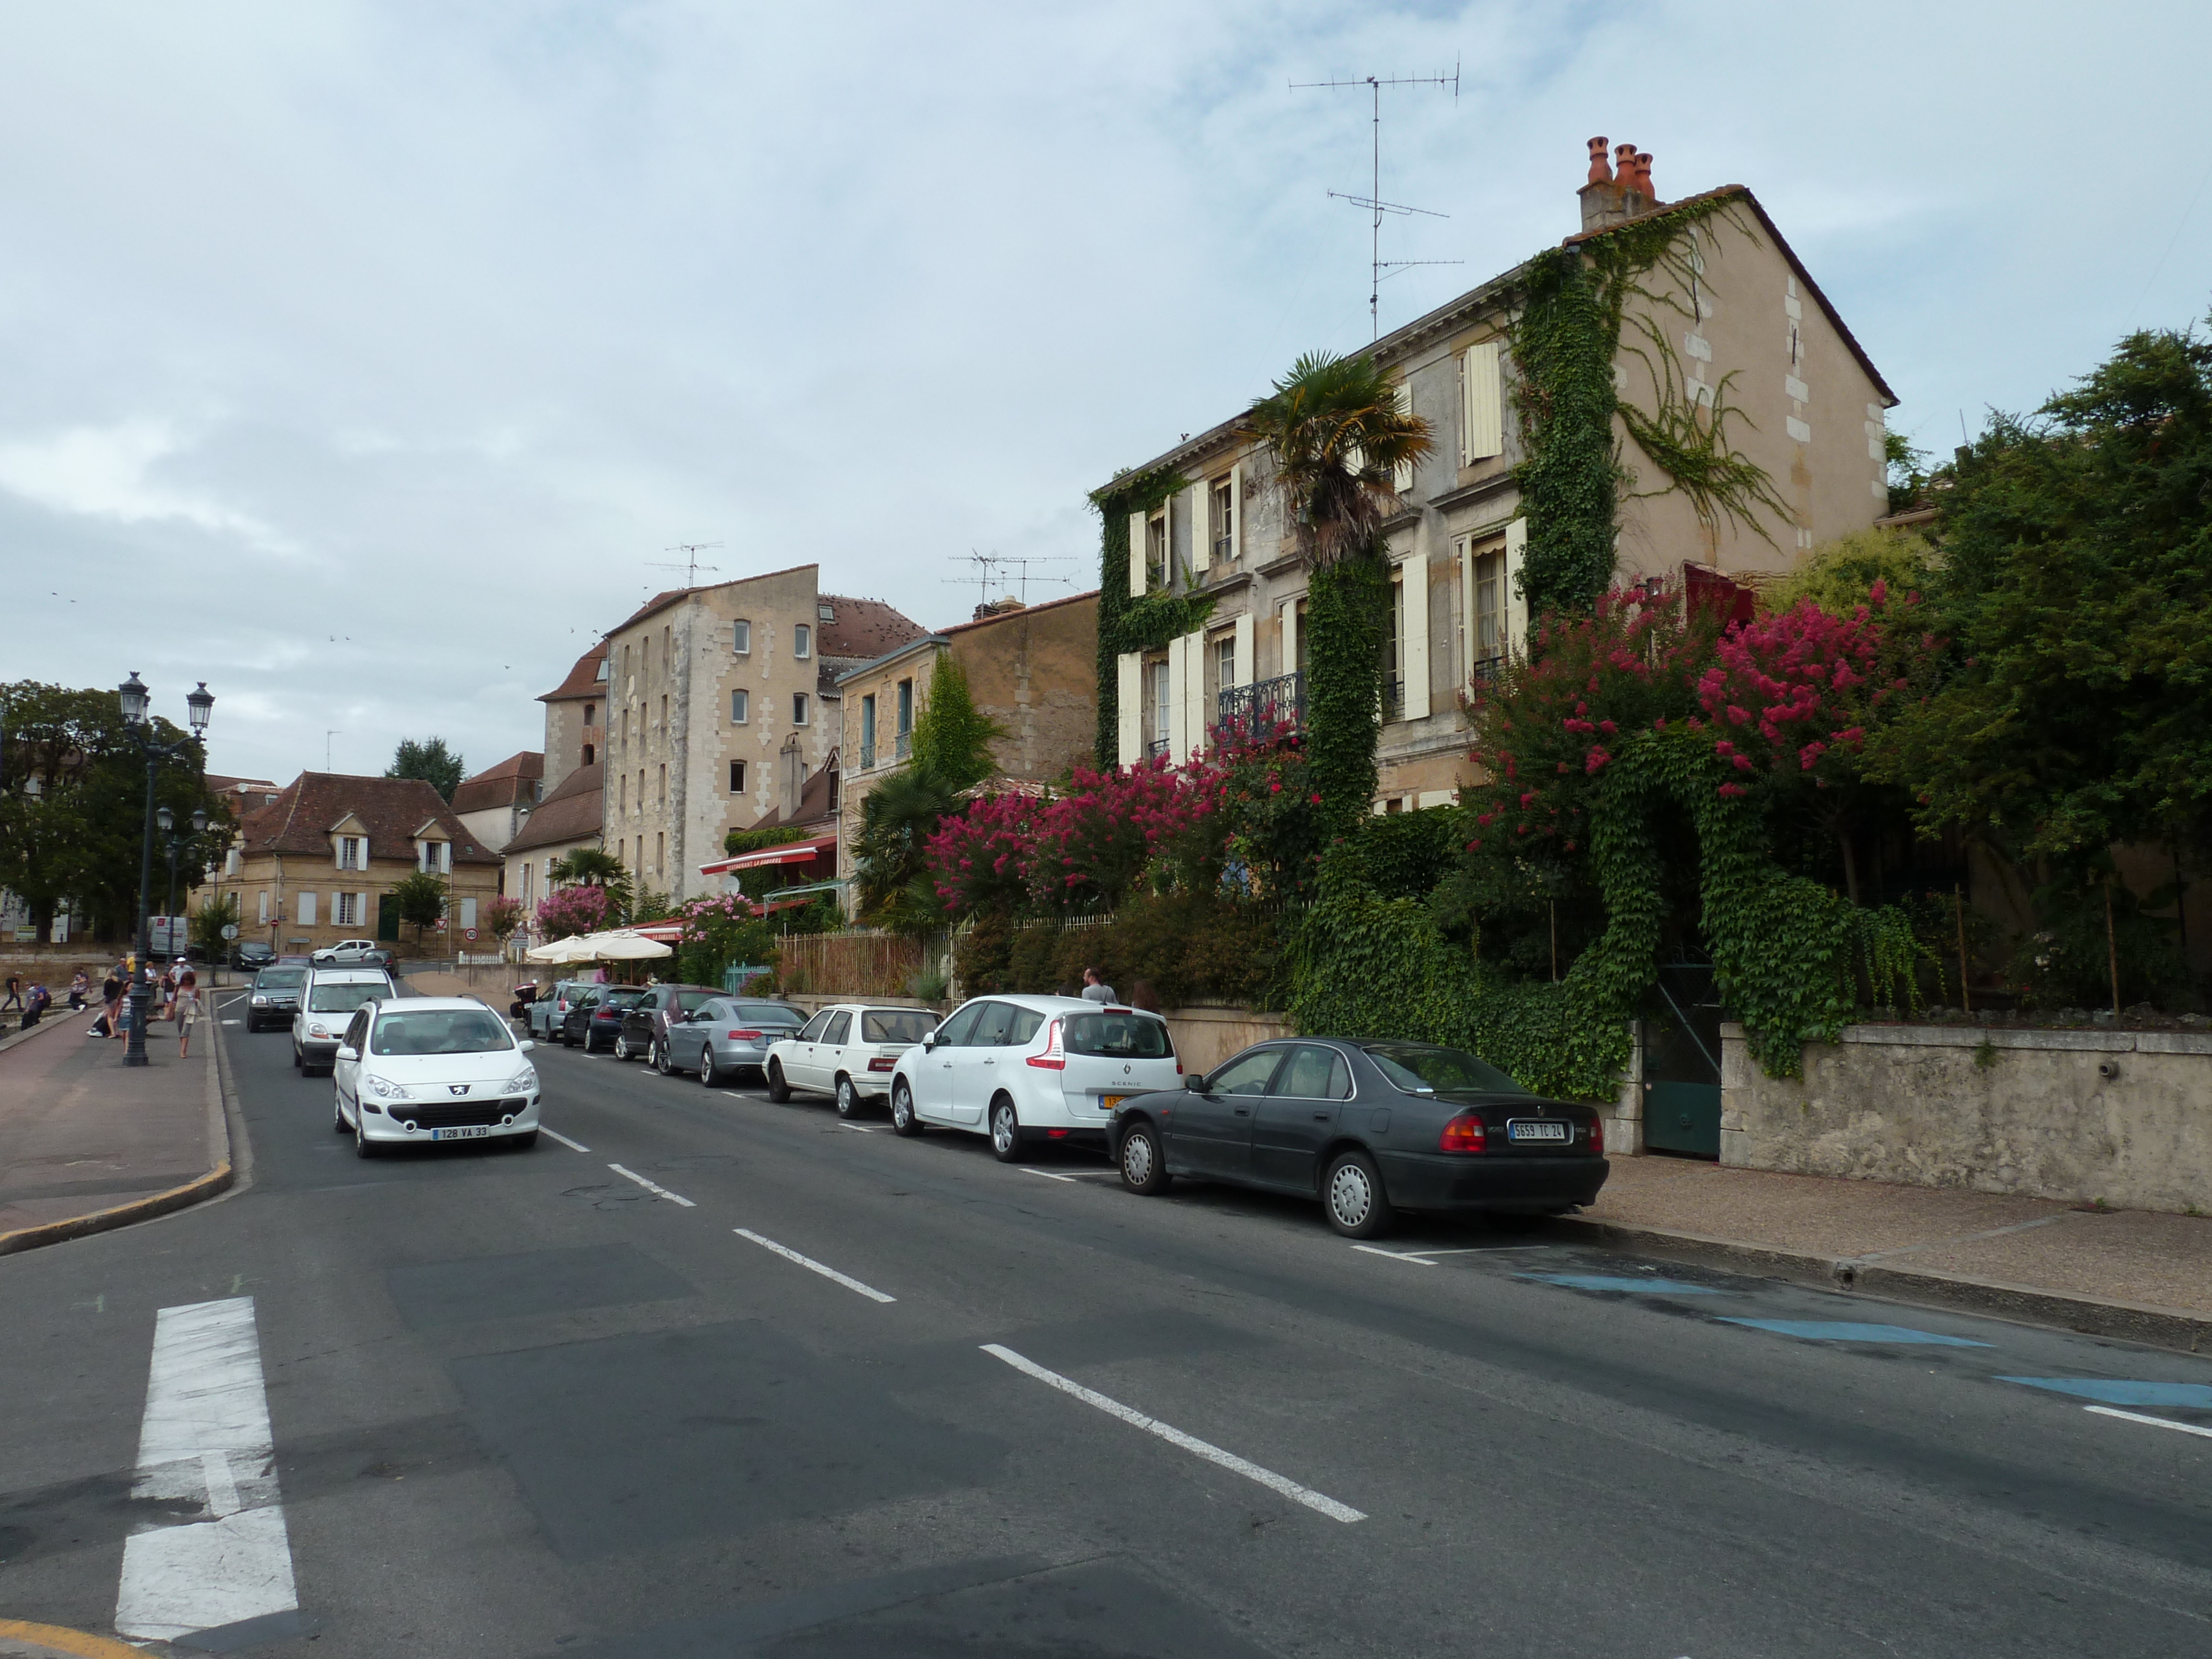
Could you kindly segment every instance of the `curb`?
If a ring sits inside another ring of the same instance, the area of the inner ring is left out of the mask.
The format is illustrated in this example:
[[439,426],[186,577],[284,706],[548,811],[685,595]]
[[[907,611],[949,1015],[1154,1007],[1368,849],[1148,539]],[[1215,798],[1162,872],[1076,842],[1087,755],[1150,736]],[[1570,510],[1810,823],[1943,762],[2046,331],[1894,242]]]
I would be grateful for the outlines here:
[[1550,1228],[1595,1243],[1629,1248],[1664,1259],[1737,1271],[1751,1270],[1813,1287],[1990,1316],[2192,1353],[2212,1352],[2212,1316],[2183,1310],[2081,1297],[2039,1288],[1923,1270],[1899,1268],[1675,1231],[1577,1217],[1553,1218]]
[[122,1205],[84,1215],[0,1234],[0,1255],[13,1254],[127,1225],[178,1210],[227,1190],[235,1177],[228,1158],[214,1170],[190,1183]]
[[43,1654],[78,1656],[84,1659],[109,1659],[109,1656],[119,1656],[123,1659],[142,1659],[143,1650],[129,1644],[75,1630],[9,1619],[0,1619],[0,1639],[28,1646],[31,1650]]

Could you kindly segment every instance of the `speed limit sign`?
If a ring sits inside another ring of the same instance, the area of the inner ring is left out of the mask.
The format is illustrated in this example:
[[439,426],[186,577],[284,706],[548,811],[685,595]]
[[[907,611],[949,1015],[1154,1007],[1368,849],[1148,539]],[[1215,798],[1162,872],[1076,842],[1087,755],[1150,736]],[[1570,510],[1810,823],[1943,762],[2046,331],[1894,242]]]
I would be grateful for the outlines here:
[[465,938],[470,941],[474,942],[477,938],[477,929],[471,927],[465,929]]

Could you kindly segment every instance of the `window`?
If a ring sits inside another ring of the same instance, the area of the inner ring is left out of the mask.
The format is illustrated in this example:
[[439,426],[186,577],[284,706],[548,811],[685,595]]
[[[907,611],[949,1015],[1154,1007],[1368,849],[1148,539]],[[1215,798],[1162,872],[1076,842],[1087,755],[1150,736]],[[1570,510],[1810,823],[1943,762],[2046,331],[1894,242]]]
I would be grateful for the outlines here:
[[1318,1045],[1300,1045],[1291,1049],[1289,1060],[1275,1079],[1270,1092],[1275,1095],[1314,1099],[1344,1099],[1352,1097],[1347,1063],[1338,1051]]
[[904,760],[909,752],[915,714],[914,681],[909,678],[899,682],[897,685],[897,698],[896,759]]
[[805,1042],[818,1042],[833,1017],[830,1010],[816,1013],[797,1034],[795,1041]]
[[1212,643],[1215,666],[1215,686],[1217,690],[1227,690],[1236,685],[1235,638],[1233,632],[1217,636]]
[[659,731],[665,740],[668,727],[669,698],[665,693],[660,699],[659,719]]
[[860,766],[862,770],[872,769],[875,765],[876,715],[876,698],[874,694],[866,694],[861,700],[861,727]]
[[657,832],[655,838],[655,857],[653,868],[656,874],[663,873],[665,870],[665,832]]
[[[645,769],[641,768],[638,773],[639,787],[638,792],[637,811],[641,815],[646,809],[647,774]],[[642,844],[641,840],[640,856],[642,852]]]
[[806,693],[794,693],[793,699],[793,725],[804,726],[808,723],[810,698]]
[[749,693],[743,690],[735,690],[731,692],[731,721],[734,724],[746,724],[749,718]]
[[629,711],[626,706],[622,714],[618,732],[618,748],[626,751],[629,744]]
[[258,893],[258,920],[259,924],[264,926],[268,924],[270,920],[270,895],[266,890]]
[[583,725],[586,729],[595,725],[596,704],[587,702],[585,706],[583,715]]
[[1471,632],[1471,660],[1478,665],[1496,659],[1504,652],[1504,559],[1502,550],[1473,556],[1474,562],[1474,613]]
[[656,804],[661,810],[665,810],[667,793],[667,767],[664,762],[659,768]]
[[1212,544],[1212,557],[1217,561],[1229,561],[1235,557],[1235,503],[1233,478],[1225,477],[1213,483],[1210,490],[1210,533]]
[[1466,1051],[1419,1044],[1372,1046],[1365,1050],[1389,1081],[1407,1093],[1478,1091],[1525,1096],[1530,1092],[1501,1071]]
[[817,604],[817,619],[823,623],[834,623],[836,619],[836,613],[833,606],[825,601]]
[[1308,601],[1302,598],[1296,602],[1294,611],[1296,643],[1295,671],[1302,674],[1308,671],[1310,664],[1310,632],[1308,622]]
[[341,892],[334,895],[332,921],[334,925],[343,927],[361,926],[360,895],[349,892]]
[[618,779],[618,811],[628,811],[627,789],[627,773],[623,773]]
[[939,1046],[960,1047],[971,1046],[971,1035],[987,1004],[971,1003],[955,1012],[939,1030],[938,1038]]
[[833,1013],[818,1040],[824,1044],[831,1046],[842,1046],[846,1044],[852,1016],[848,1012],[841,1011]]
[[808,659],[811,653],[811,629],[808,624],[794,624],[793,630],[793,656],[795,659],[803,660]]
[[297,920],[299,926],[308,927],[315,925],[317,907],[316,895],[311,891],[302,891],[297,895]]
[[582,745],[581,757],[581,764],[587,766],[593,764],[596,757],[595,746],[587,743]]
[[1404,703],[1403,662],[1403,585],[1398,572],[1394,571],[1388,615],[1382,665],[1383,684],[1383,718],[1387,720],[1398,718]]
[[732,642],[735,655],[750,655],[750,622],[746,620],[735,620],[732,624]]
[[1168,738],[1170,715],[1170,666],[1164,660],[1150,664],[1148,670],[1152,681],[1152,702],[1155,740],[1164,740]]
[[743,760],[733,760],[729,763],[729,793],[734,796],[742,796],[746,791],[746,763]]
[[1118,1012],[1075,1016],[1066,1020],[1064,1042],[1070,1054],[1126,1060],[1170,1058],[1174,1053],[1164,1021],[1142,1013]]
[[361,868],[361,837],[346,836],[339,838],[337,867],[341,870],[357,870]]
[[1283,1057],[1282,1049],[1270,1048],[1251,1052],[1233,1060],[1207,1077],[1206,1092],[1210,1095],[1259,1096],[1266,1093],[1270,1078]]
[[602,658],[597,666],[594,680],[598,683],[606,683],[609,678],[609,663],[605,658]]
[[925,1010],[877,1010],[866,1012],[861,1016],[861,1042],[881,1043],[917,1043],[933,1027],[933,1018]]
[[1164,509],[1149,516],[1146,520],[1144,556],[1147,592],[1163,591],[1168,586],[1170,546],[1170,522],[1167,511]]

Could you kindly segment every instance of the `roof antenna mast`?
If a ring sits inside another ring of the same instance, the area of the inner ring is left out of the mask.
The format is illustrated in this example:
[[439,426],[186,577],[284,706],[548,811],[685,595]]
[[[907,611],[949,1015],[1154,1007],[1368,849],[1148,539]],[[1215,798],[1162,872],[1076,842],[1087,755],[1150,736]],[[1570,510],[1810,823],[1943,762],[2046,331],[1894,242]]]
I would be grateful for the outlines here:
[[702,569],[718,574],[718,568],[711,565],[702,565],[696,558],[697,552],[721,548],[724,544],[720,543],[684,544],[668,548],[663,550],[684,553],[687,558],[683,563],[648,562],[648,568],[685,571],[687,589],[696,586],[696,575]]
[[1366,198],[1330,190],[1328,196],[1368,210],[1370,216],[1370,326],[1372,337],[1379,339],[1379,285],[1384,276],[1418,265],[1463,264],[1458,260],[1381,260],[1379,247],[1380,228],[1386,214],[1449,217],[1429,210],[1385,202],[1380,197],[1380,89],[1384,86],[1432,85],[1449,88],[1455,100],[1459,93],[1460,67],[1458,61],[1449,76],[1382,77],[1371,76],[1358,79],[1290,84],[1291,90],[1366,87],[1372,95],[1371,192]]

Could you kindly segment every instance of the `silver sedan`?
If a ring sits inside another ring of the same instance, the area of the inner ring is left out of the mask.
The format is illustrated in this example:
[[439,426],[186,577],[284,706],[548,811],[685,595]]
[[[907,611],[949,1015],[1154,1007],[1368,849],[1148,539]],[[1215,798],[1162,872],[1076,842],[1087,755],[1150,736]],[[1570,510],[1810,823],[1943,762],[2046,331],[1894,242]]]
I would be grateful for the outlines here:
[[805,1024],[804,1013],[785,1003],[721,996],[705,1003],[688,1018],[669,1024],[665,1048],[669,1070],[696,1075],[708,1086],[716,1086],[748,1072],[759,1073],[766,1063],[769,1045],[797,1031]]

